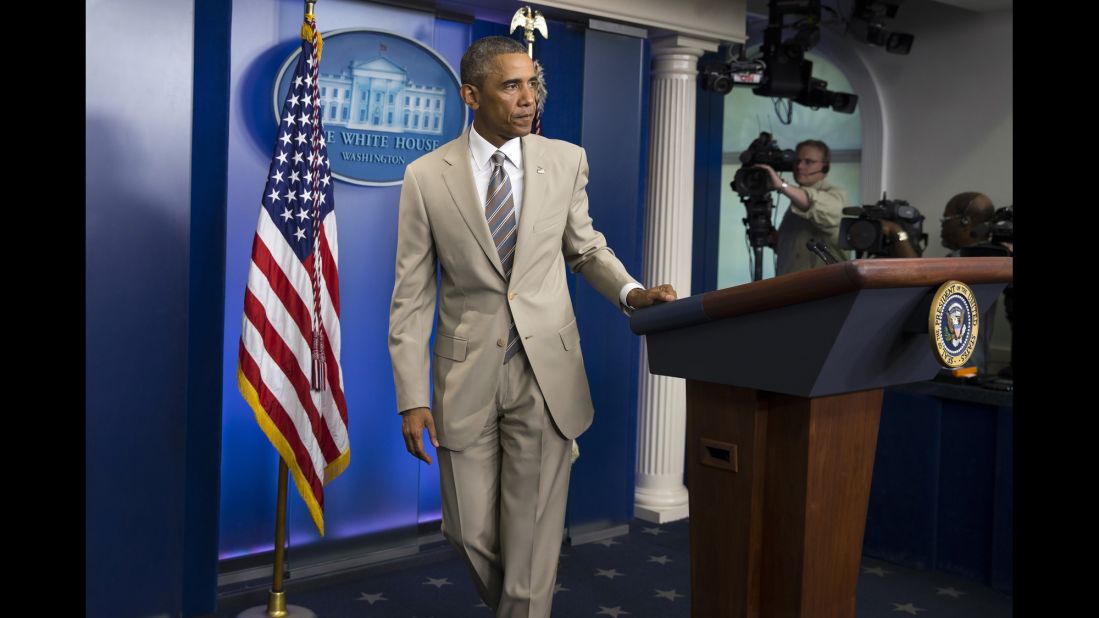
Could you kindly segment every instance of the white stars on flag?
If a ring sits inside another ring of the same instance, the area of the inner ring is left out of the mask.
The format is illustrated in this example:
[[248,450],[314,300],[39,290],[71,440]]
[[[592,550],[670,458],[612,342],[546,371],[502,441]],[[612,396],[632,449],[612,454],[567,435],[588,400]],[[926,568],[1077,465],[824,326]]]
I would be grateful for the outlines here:
[[676,598],[681,598],[686,596],[682,594],[678,594],[676,590],[674,589],[666,591],[657,589],[654,589],[656,593],[655,597],[663,598],[674,602]]
[[892,603],[894,606],[894,611],[904,612],[913,615],[917,615],[918,612],[928,611],[923,608],[919,608],[913,605],[914,604],[910,602],[902,605],[897,603]]
[[365,593],[361,593],[361,597],[355,600],[362,601],[367,601],[372,605],[378,601],[389,601],[383,595],[385,593],[377,593],[371,594]]

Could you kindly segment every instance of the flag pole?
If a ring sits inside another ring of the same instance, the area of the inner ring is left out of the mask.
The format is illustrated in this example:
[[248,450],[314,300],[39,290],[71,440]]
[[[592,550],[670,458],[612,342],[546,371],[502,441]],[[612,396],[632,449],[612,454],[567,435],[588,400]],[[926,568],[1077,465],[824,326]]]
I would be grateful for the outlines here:
[[267,606],[254,606],[237,615],[240,618],[316,618],[316,614],[307,608],[287,604],[285,592],[283,588],[283,577],[285,570],[285,540],[286,504],[288,477],[288,467],[285,461],[280,457],[276,516],[274,569],[272,586],[269,591]]
[[288,467],[285,461],[280,456],[277,499],[277,510],[275,532],[275,548],[273,581],[268,601],[267,614],[271,616],[286,616],[285,592],[283,588],[283,577],[285,569],[286,502],[288,478]]

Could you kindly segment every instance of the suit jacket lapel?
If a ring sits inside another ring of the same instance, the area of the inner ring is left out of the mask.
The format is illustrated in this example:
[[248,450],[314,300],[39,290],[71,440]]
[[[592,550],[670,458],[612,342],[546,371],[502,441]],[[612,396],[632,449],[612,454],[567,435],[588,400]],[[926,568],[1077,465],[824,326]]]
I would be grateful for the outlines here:
[[498,273],[503,277],[503,269],[498,252],[492,240],[482,204],[476,193],[469,151],[469,134],[467,130],[460,139],[453,142],[445,155],[443,160],[450,166],[443,173],[443,177],[454,203],[469,229]]
[[513,266],[512,279],[517,278],[527,266],[527,261],[534,250],[533,243],[533,228],[539,217],[544,201],[546,182],[545,173],[537,173],[542,167],[544,153],[539,138],[529,135],[522,138],[524,179],[522,210],[517,233],[515,262]]

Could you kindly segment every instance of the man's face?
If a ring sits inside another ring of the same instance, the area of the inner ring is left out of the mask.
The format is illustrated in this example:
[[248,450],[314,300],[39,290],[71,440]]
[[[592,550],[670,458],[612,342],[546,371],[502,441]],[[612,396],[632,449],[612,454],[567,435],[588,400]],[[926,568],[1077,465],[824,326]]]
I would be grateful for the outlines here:
[[496,55],[493,65],[481,88],[467,84],[462,87],[463,100],[474,110],[474,125],[478,133],[495,146],[499,147],[508,140],[530,134],[536,108],[535,86],[536,75],[533,63],[527,55],[522,53]]
[[823,152],[818,148],[814,146],[803,146],[797,150],[797,160],[795,168],[795,180],[800,186],[812,185],[826,176],[822,169],[824,165],[823,158]]
[[963,208],[953,208],[947,207],[944,212],[940,236],[942,244],[947,249],[956,250],[975,243],[975,239],[970,237],[969,233],[974,224],[970,223],[963,223]]

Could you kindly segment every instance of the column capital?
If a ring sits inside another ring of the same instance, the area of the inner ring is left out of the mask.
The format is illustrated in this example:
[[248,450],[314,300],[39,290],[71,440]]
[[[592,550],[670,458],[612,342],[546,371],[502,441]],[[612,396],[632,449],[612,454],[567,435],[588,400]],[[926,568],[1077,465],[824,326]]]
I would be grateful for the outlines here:
[[719,41],[682,34],[672,34],[651,39],[651,50],[653,56],[673,54],[690,54],[697,57],[706,52],[716,52],[719,48]]
[[717,43],[700,38],[677,34],[653,40],[651,51],[652,61],[651,71],[654,78],[685,80],[694,79],[698,74],[697,69],[698,61],[701,55],[710,49],[710,42],[714,52],[717,48]]

